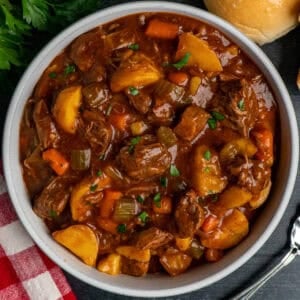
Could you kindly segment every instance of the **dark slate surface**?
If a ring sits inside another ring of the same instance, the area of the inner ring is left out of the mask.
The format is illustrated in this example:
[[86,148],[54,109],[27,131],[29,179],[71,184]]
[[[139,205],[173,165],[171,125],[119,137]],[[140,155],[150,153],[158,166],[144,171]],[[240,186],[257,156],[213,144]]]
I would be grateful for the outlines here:
[[[294,192],[288,207],[278,227],[266,243],[246,264],[224,279],[210,286],[194,292],[176,297],[160,298],[166,300],[174,299],[179,300],[192,300],[227,299],[242,288],[248,285],[250,281],[257,279],[265,270],[279,260],[289,248],[289,242],[288,238],[291,222],[300,211],[300,176],[298,175]],[[300,65],[300,26],[299,28],[273,43],[267,45],[263,47],[264,52],[269,56],[280,73],[290,92],[297,116],[298,127],[300,123],[300,92],[296,89],[295,80],[298,68]],[[259,290],[253,299],[262,300],[269,300],[283,299],[292,300],[300,299],[300,257],[269,281],[264,287]],[[134,300],[139,298],[121,296],[106,292],[88,285],[78,280],[72,276],[66,273],[69,282],[78,298],[86,300],[100,299],[113,300]],[[0,124],[2,129],[7,107],[9,102],[6,97],[2,97],[2,103],[0,113]],[[186,1],[175,1],[193,5],[200,8],[204,7],[201,0],[198,5],[194,0],[188,0]],[[108,6],[125,1],[113,0],[115,1],[103,1],[105,6]]]

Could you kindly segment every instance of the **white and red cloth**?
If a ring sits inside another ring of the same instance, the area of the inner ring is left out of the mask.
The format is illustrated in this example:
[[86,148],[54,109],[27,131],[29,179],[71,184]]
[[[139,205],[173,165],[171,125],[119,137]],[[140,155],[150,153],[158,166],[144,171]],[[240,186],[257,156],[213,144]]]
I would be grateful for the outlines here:
[[50,260],[35,244],[23,227],[18,218],[11,203],[9,196],[7,192],[2,170],[2,166],[0,161],[0,300],[55,300],[60,299],[71,300],[76,299],[61,269]]

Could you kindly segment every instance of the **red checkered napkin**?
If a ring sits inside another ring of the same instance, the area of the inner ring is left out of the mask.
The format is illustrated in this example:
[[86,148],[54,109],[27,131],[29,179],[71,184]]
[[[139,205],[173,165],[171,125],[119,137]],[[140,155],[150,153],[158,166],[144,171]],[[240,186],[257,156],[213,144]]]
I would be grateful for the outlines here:
[[10,201],[2,174],[2,168],[0,164],[0,300],[26,300],[24,299],[49,300],[64,299],[71,300],[76,299],[60,268],[53,263],[34,243],[19,221]]

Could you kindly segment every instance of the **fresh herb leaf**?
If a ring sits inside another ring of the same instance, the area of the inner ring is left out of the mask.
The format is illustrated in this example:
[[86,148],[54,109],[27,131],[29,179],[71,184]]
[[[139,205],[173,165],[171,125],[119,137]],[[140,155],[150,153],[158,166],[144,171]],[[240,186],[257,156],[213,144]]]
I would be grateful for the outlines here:
[[225,118],[225,116],[219,112],[215,111],[212,111],[211,114],[215,120],[220,121],[224,120]]
[[205,160],[209,161],[211,158],[211,152],[208,150],[206,150],[203,155],[203,156],[205,159]]
[[134,153],[135,146],[140,142],[141,138],[142,137],[139,136],[135,137],[130,140],[130,144],[128,150],[129,153],[132,154]]
[[128,48],[134,51],[140,50],[139,49],[139,44],[135,43],[136,44],[132,44],[128,46]]
[[137,201],[140,203],[144,203],[144,198],[140,195],[137,196]]
[[162,187],[167,187],[168,185],[168,178],[166,177],[161,177],[160,179],[160,183]]
[[209,167],[205,167],[204,170],[205,173],[209,173],[210,172],[210,168]]
[[129,91],[131,95],[135,96],[139,94],[139,90],[137,88],[133,87],[129,87]]
[[170,175],[174,177],[176,177],[180,176],[180,172],[175,165],[172,164],[170,167]]
[[209,118],[207,122],[209,127],[209,128],[213,130],[214,129],[216,129],[217,125],[217,121],[213,118]]
[[98,177],[102,176],[103,172],[100,170],[98,170],[96,174]]
[[157,207],[161,207],[161,194],[160,193],[156,193],[154,197],[153,198],[154,203]]
[[218,196],[219,195],[212,192],[212,194],[210,196],[211,201],[213,202],[217,202],[219,198]]
[[48,74],[48,77],[52,79],[55,79],[57,77],[57,73],[56,72],[52,72]]
[[22,0],[23,16],[27,23],[32,25],[35,28],[42,30],[46,29],[47,27],[48,18],[50,17],[49,12],[49,6],[47,1],[43,0]]
[[126,231],[126,224],[119,224],[117,227],[117,232],[120,233],[125,233]]
[[90,187],[90,191],[93,192],[95,192],[97,189],[98,185],[96,184],[92,184]]
[[143,212],[139,214],[138,218],[144,223],[146,223],[149,217],[148,213],[144,211]]
[[180,70],[186,65],[187,65],[189,59],[191,55],[188,51],[179,61],[171,65],[174,67],[178,70]]
[[246,110],[245,109],[245,103],[243,98],[237,103],[237,107],[242,111]]
[[51,209],[49,212],[49,216],[52,218],[56,218],[57,216],[57,212],[56,211]]
[[76,68],[75,65],[71,64],[72,65],[67,65],[64,70],[64,75],[68,75],[72,73],[76,72]]

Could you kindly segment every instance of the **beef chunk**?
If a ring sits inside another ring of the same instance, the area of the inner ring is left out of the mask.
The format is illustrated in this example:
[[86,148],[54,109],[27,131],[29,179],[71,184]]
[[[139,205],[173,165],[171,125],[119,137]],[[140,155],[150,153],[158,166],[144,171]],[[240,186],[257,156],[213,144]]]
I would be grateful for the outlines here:
[[44,101],[45,100],[41,100],[35,104],[33,114],[33,120],[34,120],[38,136],[42,148],[54,147],[56,145],[60,138],[56,129],[55,125],[50,116],[50,114],[46,104]]
[[151,105],[152,101],[151,97],[147,94],[141,90],[138,95],[132,95],[130,91],[130,89],[128,89],[126,93],[126,94],[129,99],[130,104],[139,112],[142,114],[143,114],[147,113]]
[[204,128],[210,116],[205,110],[195,105],[190,105],[192,106],[187,107],[183,113],[180,120],[179,124],[175,127],[174,132],[181,138],[187,141],[192,141]]
[[141,262],[131,259],[122,256],[121,265],[121,272],[124,274],[126,274],[134,276],[142,276],[146,274],[148,270],[149,266],[149,262]]
[[95,82],[86,86],[82,89],[82,93],[84,97],[84,102],[87,107],[91,109],[97,109],[101,110],[101,105],[105,104],[109,101],[110,97],[111,96],[108,88],[106,84]]
[[66,206],[70,196],[71,188],[71,184],[74,179],[73,177],[65,176],[58,176],[51,181],[44,189],[40,195],[34,200],[34,204],[33,209],[36,214],[40,217],[44,219],[52,219],[52,218],[60,215]]
[[204,220],[204,212],[202,208],[198,203],[197,196],[194,191],[189,191],[186,195],[181,198],[175,212],[175,218],[176,222],[179,232],[179,236],[184,238],[185,237],[192,237],[195,233],[200,227]]
[[145,145],[141,142],[140,142],[133,146],[133,145],[126,146],[122,148],[119,154],[118,159],[121,165],[124,170],[130,177],[138,180],[142,180],[161,175],[170,167],[171,161],[171,155],[163,145],[159,143],[154,143]]
[[155,249],[164,245],[171,241],[173,238],[172,234],[169,233],[161,230],[155,227],[152,227],[148,229],[141,232],[138,236],[137,240],[135,244],[137,248],[144,249]]

